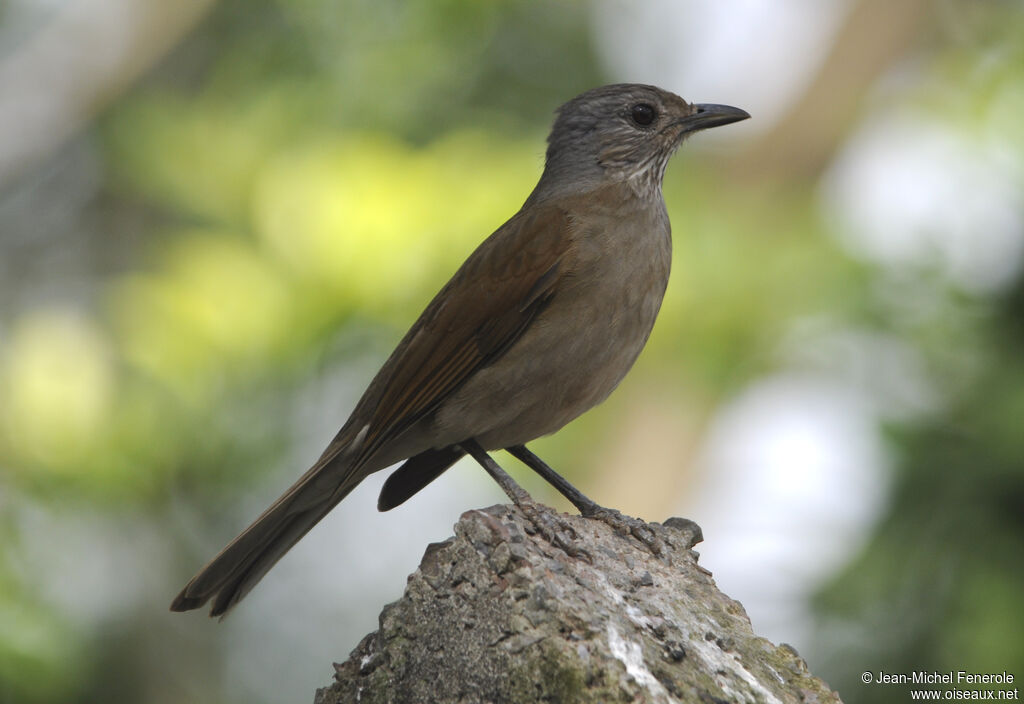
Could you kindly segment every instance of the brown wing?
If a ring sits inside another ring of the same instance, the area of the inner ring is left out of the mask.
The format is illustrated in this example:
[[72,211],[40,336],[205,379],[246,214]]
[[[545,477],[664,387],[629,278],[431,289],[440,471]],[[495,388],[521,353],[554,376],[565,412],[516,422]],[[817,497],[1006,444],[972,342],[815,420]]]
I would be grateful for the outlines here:
[[356,466],[430,412],[480,368],[494,361],[517,339],[555,294],[563,256],[572,243],[572,219],[563,209],[552,207],[531,209],[530,214],[519,213],[480,245],[427,307],[377,375],[355,409],[352,418],[325,453],[325,458],[342,450],[357,429],[367,428]]
[[[373,381],[352,416],[317,462],[248,528],[202,569],[185,587],[170,606],[177,611],[197,608],[215,596],[211,616],[223,615],[248,592],[295,543],[360,482],[364,462],[382,446],[432,410],[478,369],[500,356],[554,296],[561,271],[559,265],[573,238],[570,218],[564,211],[552,208],[514,217],[477,249],[422,314]],[[446,466],[438,455],[422,458],[436,477]],[[363,436],[354,456],[344,453],[359,436]]]

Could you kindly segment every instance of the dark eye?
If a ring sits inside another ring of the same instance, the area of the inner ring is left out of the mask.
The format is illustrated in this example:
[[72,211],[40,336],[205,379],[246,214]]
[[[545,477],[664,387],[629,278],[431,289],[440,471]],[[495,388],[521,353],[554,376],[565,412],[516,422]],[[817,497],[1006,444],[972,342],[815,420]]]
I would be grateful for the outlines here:
[[656,111],[650,104],[644,103],[639,103],[631,107],[631,118],[637,125],[644,126],[649,126],[654,120],[656,116]]

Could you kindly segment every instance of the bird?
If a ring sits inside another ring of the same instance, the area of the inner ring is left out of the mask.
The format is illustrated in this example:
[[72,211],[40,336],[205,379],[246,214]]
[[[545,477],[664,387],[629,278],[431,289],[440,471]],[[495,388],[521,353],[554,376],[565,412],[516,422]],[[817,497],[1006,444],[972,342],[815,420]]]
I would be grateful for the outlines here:
[[661,189],[667,163],[685,138],[695,132],[748,119],[747,111],[727,105],[690,103],[671,92],[646,84],[613,84],[590,89],[558,107],[548,139],[542,175],[518,212],[489,236],[471,254],[425,308],[374,377],[343,426],[309,470],[188,582],[171,604],[171,611],[197,610],[211,600],[210,617],[225,616],[304,535],[370,474],[403,462],[385,481],[377,504],[381,512],[402,504],[466,454],[479,462],[545,537],[572,554],[577,550],[561,524],[552,520],[488,453],[502,448],[544,477],[587,517],[604,520],[658,551],[658,541],[639,521],[593,502],[525,447],[526,443],[555,432],[608,397],[632,367],[652,331],[669,279],[672,243],[670,224]]

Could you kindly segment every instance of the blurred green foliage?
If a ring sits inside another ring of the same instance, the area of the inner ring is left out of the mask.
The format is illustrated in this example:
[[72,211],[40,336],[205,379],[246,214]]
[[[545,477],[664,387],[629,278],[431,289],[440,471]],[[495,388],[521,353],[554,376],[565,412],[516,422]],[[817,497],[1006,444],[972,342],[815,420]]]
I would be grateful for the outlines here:
[[[909,687],[864,686],[859,680],[860,671],[903,673],[919,671],[994,673],[1012,672],[1017,687],[1024,667],[1024,351],[1024,279],[1019,273],[1010,287],[988,295],[969,295],[926,272],[915,273],[917,292],[904,298],[894,294],[907,283],[881,280],[879,290],[889,289],[868,307],[878,324],[899,333],[921,353],[946,402],[940,411],[886,428],[896,465],[889,508],[860,555],[830,581],[815,599],[821,618],[817,657],[831,684],[849,701],[882,703],[909,697]],[[958,130],[977,145],[978,152],[994,148],[1019,176],[1024,159],[1024,123],[1018,118],[1024,106],[1024,12],[989,15],[986,33],[941,55],[907,101],[930,118]]]
[[1024,436],[1024,339],[1018,334],[1024,322],[1024,283],[1022,279],[985,317],[971,353],[982,356],[966,391],[941,416],[890,430],[900,461],[890,509],[861,555],[831,581],[817,598],[818,610],[824,615],[820,657],[833,675],[830,683],[841,692],[856,692],[855,702],[892,702],[893,692],[883,687],[868,688],[856,682],[861,668],[873,672],[1020,672],[1024,662]]

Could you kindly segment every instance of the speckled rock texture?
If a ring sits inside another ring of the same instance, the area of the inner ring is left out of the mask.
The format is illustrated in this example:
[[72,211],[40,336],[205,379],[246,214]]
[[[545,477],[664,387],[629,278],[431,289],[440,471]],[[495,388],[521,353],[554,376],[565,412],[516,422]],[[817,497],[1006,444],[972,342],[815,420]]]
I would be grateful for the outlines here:
[[788,645],[777,646],[754,634],[742,606],[719,591],[691,548],[702,539],[696,523],[676,518],[649,525],[666,544],[666,554],[659,559],[633,538],[622,536],[602,522],[565,515],[591,559],[572,558],[540,537],[522,514],[510,505],[465,512],[455,527],[455,538],[428,547],[418,570],[410,576],[404,596],[381,612],[379,630],[366,636],[344,663],[336,664],[335,683],[316,692],[315,704],[452,703],[532,704],[538,702],[750,703],[840,702],[839,697],[809,672],[805,662]]

